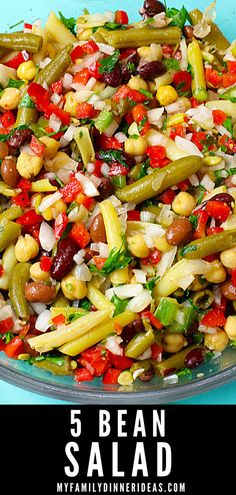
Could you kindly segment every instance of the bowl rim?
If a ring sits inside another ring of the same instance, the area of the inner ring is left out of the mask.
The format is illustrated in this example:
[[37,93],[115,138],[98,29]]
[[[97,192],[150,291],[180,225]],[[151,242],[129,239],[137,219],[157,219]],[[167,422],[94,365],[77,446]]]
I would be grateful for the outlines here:
[[13,370],[1,363],[0,368],[0,379],[6,382],[28,391],[51,398],[79,404],[90,404],[94,403],[99,404],[103,403],[112,404],[140,404],[150,403],[157,404],[163,404],[195,396],[201,393],[207,392],[217,387],[230,383],[236,379],[236,365],[233,364],[226,369],[218,371],[216,374],[205,376],[194,381],[185,383],[176,387],[176,385],[154,390],[117,392],[105,390],[100,391],[96,390],[89,391],[81,390],[77,388],[68,388],[60,384],[51,384],[37,378],[33,378],[19,371]]

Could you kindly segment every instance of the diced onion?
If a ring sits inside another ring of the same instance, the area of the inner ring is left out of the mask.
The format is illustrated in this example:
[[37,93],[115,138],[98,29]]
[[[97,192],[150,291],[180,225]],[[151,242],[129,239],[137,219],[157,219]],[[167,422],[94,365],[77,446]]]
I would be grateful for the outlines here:
[[109,254],[109,248],[108,244],[100,242],[98,243],[99,253],[100,257],[104,258],[108,258]]
[[44,197],[38,208],[39,212],[41,213],[46,210],[46,209],[50,207],[57,201],[62,198],[62,194],[58,191],[56,191],[56,192],[49,196]]
[[95,186],[95,187],[99,187],[99,186],[101,183],[102,179],[98,177],[93,174],[91,174],[90,177],[91,180]]
[[[144,310],[152,301],[152,297],[150,293],[147,289],[144,289],[142,292],[135,297],[130,300],[127,306],[127,309],[136,313],[138,313]],[[130,284],[130,288],[132,284]]]
[[72,141],[74,137],[74,133],[76,129],[76,126],[72,125],[70,125],[63,136],[60,139],[61,147],[65,147],[66,146]]
[[175,142],[178,147],[182,149],[190,155],[190,156],[193,155],[201,157],[203,157],[203,155],[196,145],[186,139],[179,136],[176,136],[175,138]]
[[82,62],[73,66],[72,69],[74,73],[80,72],[83,68],[87,68],[89,67],[97,61],[101,59],[103,56],[104,55],[100,52],[96,52],[84,58]]
[[91,77],[88,81],[85,87],[86,89],[91,90],[92,90],[95,85],[97,81],[94,77]]
[[92,174],[94,171],[95,167],[94,163],[88,163],[86,167],[87,170],[89,174]]
[[126,137],[125,133],[121,132],[117,132],[119,133],[116,133],[114,137],[116,138],[119,143],[124,143],[127,139],[127,135]]
[[189,180],[191,184],[192,185],[196,187],[199,185],[199,180],[196,174],[192,174],[189,178]]
[[121,346],[120,348],[120,343],[124,342],[123,341],[123,339],[121,337],[117,336],[111,336],[106,339],[105,344],[106,349],[107,349],[113,354],[122,356],[123,354],[123,350]]
[[50,327],[51,325],[50,321],[51,317],[51,313],[50,311],[46,309],[39,315],[35,323],[35,328],[40,331],[42,332],[46,332]]
[[50,252],[53,248],[56,242],[53,229],[45,222],[43,221],[40,226],[39,235],[39,239],[42,249],[46,250],[44,251]]
[[158,263],[158,267],[157,272],[160,277],[162,277],[166,271],[167,269],[171,267],[174,261],[177,251],[177,247],[174,247],[174,248],[167,252],[162,254],[162,256],[160,262]]
[[148,111],[147,114],[148,119],[150,124],[158,124],[159,121],[164,112],[164,107],[160,107],[162,108],[153,109]]
[[92,197],[99,196],[99,192],[95,186],[91,179],[79,172],[75,175],[76,178],[81,184],[84,192],[88,197]]
[[198,330],[199,332],[211,334],[216,334],[218,332],[219,328],[217,327],[208,327],[204,325],[200,324]]
[[209,176],[209,175],[205,174],[203,178],[200,183],[202,187],[203,186],[207,191],[213,191],[214,187],[215,189],[215,184]]
[[108,164],[104,162],[101,167],[101,172],[106,178],[109,174],[110,168]]
[[133,298],[137,296],[143,292],[143,286],[140,284],[127,284],[111,288],[106,291],[105,295],[110,299],[112,298],[113,294],[115,294],[121,299]]
[[71,87],[72,82],[73,84],[73,76],[71,74],[67,73],[65,73],[62,80],[63,87],[66,89],[70,89]]
[[53,113],[52,113],[49,120],[49,127],[51,127],[52,128],[54,132],[58,132],[60,128],[62,123],[60,119]]
[[144,222],[151,222],[151,223],[155,221],[156,215],[154,213],[147,211],[141,211],[140,214],[140,220]]
[[147,274],[144,270],[138,269],[134,269],[132,270],[133,272],[135,277],[135,281],[142,284],[146,283],[147,275]]
[[42,69],[46,67],[52,60],[50,57],[47,57],[45,58],[41,61],[39,63],[39,67]]
[[81,265],[83,263],[85,254],[85,250],[83,249],[79,250],[74,256],[73,259],[77,265]]
[[114,118],[113,120],[109,126],[104,132],[104,134],[108,137],[109,137],[113,136],[117,129],[118,129],[119,125]]
[[113,54],[115,49],[111,46],[103,43],[97,43],[97,45],[99,48],[100,52],[104,53],[105,54],[109,55]]
[[78,265],[74,268],[73,273],[77,280],[87,282],[91,281],[92,277],[92,274],[88,267],[85,263],[81,263],[83,264]]
[[40,303],[36,302],[38,303],[31,303],[30,305],[31,307],[34,311],[36,313],[39,315],[40,314],[45,310],[46,310],[46,305],[44,303]]
[[144,351],[141,355],[137,357],[137,359],[142,361],[143,360],[150,359],[152,355],[151,347],[150,347]]

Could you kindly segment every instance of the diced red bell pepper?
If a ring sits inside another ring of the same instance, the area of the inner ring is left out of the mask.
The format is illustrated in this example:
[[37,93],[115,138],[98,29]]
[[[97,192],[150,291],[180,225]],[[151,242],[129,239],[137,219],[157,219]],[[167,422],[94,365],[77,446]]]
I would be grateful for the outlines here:
[[161,253],[158,249],[154,248],[150,250],[150,253],[148,257],[142,258],[142,260],[141,260],[143,264],[148,266],[149,265],[153,265],[159,263],[159,262],[161,258]]
[[48,118],[53,114],[55,114],[61,121],[63,125],[69,125],[71,120],[71,116],[69,112],[65,111],[65,110],[60,108],[56,105],[52,103],[50,103],[47,108],[45,112],[46,119],[47,118]]
[[90,40],[82,45],[82,49],[84,54],[90,55],[99,51],[99,48],[97,44],[94,40]]
[[122,10],[117,10],[115,13],[115,17],[114,22],[123,25],[128,25],[129,21],[128,15],[127,12],[126,12]]
[[54,325],[58,325],[66,323],[65,322],[65,316],[62,314],[57,315],[56,317],[52,318],[52,321]]
[[191,87],[192,79],[191,74],[187,71],[177,71],[173,76],[173,81],[177,91],[186,92],[190,91]]
[[226,113],[220,110],[213,110],[212,112],[213,120],[216,125],[223,125],[223,124],[227,118],[227,117]]
[[198,216],[198,220],[196,229],[194,230],[192,238],[195,239],[205,237],[205,230],[207,222],[209,217],[208,213],[204,210],[199,210],[195,212],[194,211],[194,215]]
[[51,257],[47,256],[42,256],[40,260],[40,266],[41,270],[45,272],[49,272],[51,268],[52,264],[53,261]]
[[28,211],[19,217],[17,218],[15,222],[21,225],[34,225],[39,223],[43,221],[43,217],[35,212],[35,210],[30,210]]
[[24,28],[27,29],[32,30],[33,25],[29,23],[24,23]]
[[120,55],[119,59],[121,60],[125,60],[126,59],[132,55],[135,55],[137,52],[137,50],[133,48],[128,48],[126,49],[121,49],[120,51]]
[[17,185],[17,189],[21,189],[23,193],[24,192],[27,192],[31,190],[32,184],[29,180],[25,179],[21,179],[19,183]]
[[166,150],[163,146],[157,145],[153,145],[155,146],[151,146],[147,147],[146,152],[147,156],[151,159],[153,160],[157,160],[162,159],[166,157]]
[[146,318],[150,321],[151,325],[155,327],[157,330],[161,330],[163,326],[159,320],[155,317],[151,311],[144,311],[143,313],[142,311],[142,316]]
[[236,82],[236,73],[227,73],[222,75],[222,87],[225,88],[229,87],[235,84]]
[[7,110],[9,111],[4,112],[1,117],[1,123],[4,128],[7,129],[13,126],[14,125],[16,120],[14,114],[11,110]]
[[22,207],[26,207],[30,205],[30,201],[29,196],[27,193],[28,192],[23,192],[12,198],[12,201],[18,206]]
[[7,318],[3,320],[0,320],[0,333],[5,333],[11,330],[14,325],[14,322],[12,318],[10,317]]
[[183,139],[186,135],[186,128],[181,124],[176,124],[171,128],[170,133],[170,138],[174,141],[176,136],[183,137]]
[[177,184],[178,189],[180,189],[182,191],[187,191],[190,187],[191,184],[190,183],[189,179],[187,179],[178,183]]
[[175,193],[174,190],[171,189],[167,189],[164,193],[160,195],[160,201],[164,204],[172,204],[173,201],[175,197]]
[[82,187],[79,181],[76,180],[78,179],[72,178],[68,184],[60,190],[60,192],[63,196],[63,200],[67,203],[72,203],[75,199],[78,193],[82,192]]
[[31,82],[27,90],[28,93],[32,100],[35,104],[37,109],[42,112],[45,112],[47,108],[50,103],[50,96],[49,91],[44,88],[39,84],[34,82]]
[[88,362],[90,366],[92,366],[93,367],[95,376],[101,376],[111,366],[110,354],[105,347],[101,346],[96,346],[86,350],[81,353],[81,357],[78,361],[84,360]]
[[104,134],[101,134],[101,136],[99,136],[98,141],[99,147],[104,151],[106,151],[110,149],[116,149],[118,150],[123,148],[122,144],[113,136],[114,137],[109,137]]
[[151,345],[152,359],[156,360],[160,355],[163,351],[163,347],[162,346],[155,343]]
[[236,74],[236,61],[227,61],[227,66],[228,72],[233,73],[231,74]]
[[236,269],[232,269],[231,273],[231,277],[232,281],[234,287],[236,287]]
[[2,263],[0,261],[0,277],[2,277],[4,273],[4,271]]
[[195,97],[191,97],[190,99],[192,107],[192,108],[196,108],[201,105],[201,102],[196,99]]
[[6,355],[10,358],[17,359],[18,355],[24,352],[24,348],[22,339],[18,336],[15,336],[10,342],[5,345],[4,351]]
[[55,239],[58,240],[60,239],[68,224],[68,218],[65,212],[61,212],[57,217],[55,221],[54,232]]
[[74,374],[75,381],[79,383],[82,382],[87,381],[91,381],[93,380],[93,376],[87,369],[83,367],[84,368],[77,368],[75,371],[75,376]]
[[204,147],[203,141],[207,140],[206,139],[206,132],[202,131],[198,131],[200,132],[193,132],[193,135],[191,141],[197,146],[200,151],[202,151]]
[[147,99],[145,95],[139,92],[140,91],[133,90],[127,86],[126,85],[122,85],[113,96],[112,99],[118,103],[119,103],[119,101],[126,98],[137,103],[143,103]]
[[162,50],[163,54],[165,57],[166,58],[171,58],[173,54],[174,50],[174,47],[171,45],[167,44],[163,44],[162,46]]
[[127,212],[127,220],[130,221],[140,221],[140,211],[136,210],[131,210]]
[[100,160],[95,160],[94,165],[94,169],[93,174],[98,177],[101,178],[103,177],[103,175],[101,171],[101,166],[102,168],[103,162]]
[[226,319],[224,314],[222,310],[217,308],[215,309],[211,309],[201,320],[201,324],[209,327],[213,327],[224,326],[226,322]]
[[19,65],[29,60],[30,58],[30,56],[26,50],[22,50],[21,52],[3,64],[9,67],[14,69],[18,69]]
[[210,227],[212,228],[208,228],[206,232],[207,236],[213,235],[224,231],[225,230],[221,227]]
[[74,47],[70,55],[73,63],[75,63],[77,59],[79,59],[83,57],[85,53],[84,52],[82,48],[82,46],[78,45]]
[[30,147],[34,154],[40,157],[42,156],[44,152],[46,147],[45,144],[40,141],[33,135],[32,134],[31,141],[29,144],[29,148]]
[[88,231],[81,222],[76,224],[74,224],[69,234],[70,239],[74,240],[81,248],[83,248],[87,246],[90,240],[90,235]]
[[107,259],[108,258],[103,258],[98,256],[94,256],[93,259],[94,262],[98,270],[101,270],[103,267]]
[[102,74],[99,71],[99,69],[101,65],[99,61],[95,61],[94,63],[90,65],[88,69],[89,73],[90,76],[96,78],[94,79],[98,80],[102,78]]
[[226,204],[222,202],[213,200],[209,200],[205,208],[206,212],[213,218],[222,222],[226,221],[231,211],[230,207]]
[[227,148],[227,150],[229,150],[235,153],[236,153],[236,144],[235,140],[234,140],[227,135],[225,134],[218,139],[218,144],[219,146],[223,146]]
[[79,119],[92,118],[94,115],[94,109],[92,105],[86,102],[85,102],[78,104],[78,105],[76,109],[76,117]]
[[86,85],[91,76],[90,75],[88,68],[85,68],[80,71],[76,73],[73,79],[73,83],[78,83],[82,85]]
[[120,370],[113,368],[109,368],[105,373],[102,380],[103,384],[108,385],[113,384],[117,384],[118,382],[118,378],[121,372]]
[[208,262],[210,263],[220,258],[219,257],[217,254],[211,254],[213,255],[208,255],[204,257],[203,256],[203,260]]
[[127,167],[121,164],[117,163],[113,163],[110,168],[108,175],[110,176],[114,176],[121,175],[126,176],[128,174],[129,170]]
[[207,82],[208,83],[215,88],[219,88],[221,86],[222,80],[222,75],[216,70],[212,68],[206,68],[205,71],[205,78]]
[[63,92],[63,85],[62,80],[59,80],[55,82],[50,85],[50,89],[52,93],[57,93],[55,94],[61,95]]
[[110,358],[113,366],[117,369],[121,371],[122,371],[131,367],[134,362],[135,361],[131,358],[125,356],[117,355],[110,353]]
[[144,105],[142,104],[137,104],[132,110],[132,115],[135,123],[136,122],[137,123],[140,134],[143,136],[150,130],[150,124],[148,120],[147,111]]

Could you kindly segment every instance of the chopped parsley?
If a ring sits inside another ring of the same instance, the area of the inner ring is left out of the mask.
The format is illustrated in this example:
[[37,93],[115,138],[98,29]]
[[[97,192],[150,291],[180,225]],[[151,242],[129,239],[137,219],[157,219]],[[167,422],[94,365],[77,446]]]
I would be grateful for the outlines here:
[[35,104],[34,103],[28,94],[29,93],[26,93],[21,100],[18,106],[18,108],[24,108],[22,107],[29,108],[35,108]]
[[126,26],[119,23],[113,22],[111,22],[107,21],[104,25],[104,26],[106,29],[111,31],[121,29],[125,29],[126,27]]
[[182,7],[180,10],[173,7],[171,8],[167,8],[166,15],[171,21],[169,25],[172,26],[176,26],[180,28],[182,30],[186,22],[187,21],[191,22],[190,19],[188,12],[184,6],[182,6]]
[[123,299],[125,300],[120,299],[115,293],[110,301],[114,304],[115,308],[113,316],[116,316],[125,311],[126,308],[129,300],[127,299]]
[[119,50],[115,50],[113,54],[107,57],[103,58],[100,62],[100,67],[99,67],[98,71],[100,74],[111,73],[115,67],[119,59],[120,54]]
[[61,22],[66,26],[69,31],[71,31],[75,36],[76,32],[76,19],[73,17],[67,18],[63,15],[61,11],[59,11],[59,14]]
[[132,257],[127,249],[122,249],[116,250],[116,248],[113,248],[110,252],[109,256],[104,264],[102,269],[98,269],[95,265],[90,265],[89,267],[91,272],[95,272],[105,276],[109,275],[109,274],[118,269],[121,269],[127,267],[132,260]]
[[70,323],[84,316],[85,313],[81,312],[81,314],[78,310],[78,312],[69,315],[68,318],[69,323]]
[[146,290],[152,291],[155,287],[156,283],[160,278],[160,276],[157,276],[153,278],[149,280],[148,280],[144,286]]
[[0,134],[0,142],[4,142],[9,140],[17,130],[22,130],[27,128],[29,127],[25,124],[23,124],[19,126],[14,128],[10,133],[6,134]]
[[197,205],[200,205],[201,204],[206,190],[204,186],[200,184],[199,187],[199,191],[200,191],[197,201]]
[[21,20],[19,21],[13,25],[8,27],[10,28],[8,29],[12,29],[24,23],[26,21],[23,20]]
[[180,249],[180,254],[182,257],[189,253],[196,251],[197,247],[198,246],[194,245],[188,244],[190,245],[187,245]]
[[230,132],[231,136],[233,135],[233,126],[232,119],[233,118],[229,117],[223,122],[223,126]]
[[139,90],[140,94],[141,93],[148,98],[148,100],[152,99],[153,97],[152,93],[142,88],[140,89]]
[[19,80],[17,80],[10,78],[8,82],[8,86],[7,87],[11,88],[15,88],[19,89],[24,83],[25,85],[25,81]]
[[87,311],[91,311],[90,310],[92,306],[92,303],[86,298],[84,298],[84,299],[80,301],[80,308],[82,308]]
[[180,65],[179,61],[173,58],[167,59],[168,58],[164,59],[163,58],[163,62],[167,69],[172,69],[178,71],[182,70],[180,69]]
[[190,369],[189,368],[185,368],[181,370],[176,372],[177,376],[180,377],[186,377],[186,376],[191,379],[192,377],[192,373]]
[[147,174],[147,170],[150,164],[150,160],[148,158],[146,161],[142,163],[140,169],[139,173],[137,177],[137,181],[138,180],[146,176]]
[[197,227],[198,223],[198,215],[191,214],[189,218],[190,223],[191,222],[193,229],[194,231]]
[[110,149],[111,150],[104,151],[100,151],[99,154],[99,160],[101,160],[109,164],[114,163],[119,163],[124,166],[127,167],[126,159],[124,157],[123,152],[122,150]]

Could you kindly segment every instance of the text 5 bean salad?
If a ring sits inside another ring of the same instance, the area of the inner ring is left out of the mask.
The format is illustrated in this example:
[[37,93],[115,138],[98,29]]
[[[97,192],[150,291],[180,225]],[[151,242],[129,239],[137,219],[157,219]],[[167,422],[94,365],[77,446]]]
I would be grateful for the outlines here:
[[51,11],[44,28],[39,21],[19,27],[19,31],[0,35],[0,254],[0,349],[10,358],[17,359],[59,375],[73,375],[76,382],[88,381],[99,376],[104,384],[130,385],[136,380],[149,381],[156,375],[164,378],[174,373],[180,376],[199,366],[216,353],[236,343],[236,41],[230,44],[215,23],[215,2],[204,11],[179,9],[154,0],[145,0],[136,23],[129,23],[128,13],[123,10],[93,14],[87,11],[75,19]]

